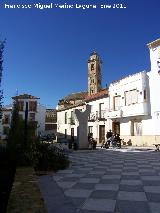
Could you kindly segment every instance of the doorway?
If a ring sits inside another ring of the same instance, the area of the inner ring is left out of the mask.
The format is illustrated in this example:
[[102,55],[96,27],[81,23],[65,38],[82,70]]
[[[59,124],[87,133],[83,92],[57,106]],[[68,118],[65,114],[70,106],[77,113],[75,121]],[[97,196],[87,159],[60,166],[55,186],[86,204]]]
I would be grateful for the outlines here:
[[71,128],[71,140],[74,141],[74,128]]
[[120,122],[113,122],[112,125],[112,132],[115,134],[120,134]]
[[99,128],[99,143],[105,142],[105,125],[100,125]]

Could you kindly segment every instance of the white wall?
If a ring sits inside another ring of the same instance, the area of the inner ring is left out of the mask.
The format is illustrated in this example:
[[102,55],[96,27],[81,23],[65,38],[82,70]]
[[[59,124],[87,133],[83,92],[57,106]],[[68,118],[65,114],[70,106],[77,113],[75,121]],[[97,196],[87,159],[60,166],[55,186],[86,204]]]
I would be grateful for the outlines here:
[[36,133],[41,133],[43,136],[43,132],[45,132],[45,121],[46,111],[46,107],[39,104],[37,104],[37,109],[36,118],[35,118],[38,123],[38,127],[37,131],[39,131]]

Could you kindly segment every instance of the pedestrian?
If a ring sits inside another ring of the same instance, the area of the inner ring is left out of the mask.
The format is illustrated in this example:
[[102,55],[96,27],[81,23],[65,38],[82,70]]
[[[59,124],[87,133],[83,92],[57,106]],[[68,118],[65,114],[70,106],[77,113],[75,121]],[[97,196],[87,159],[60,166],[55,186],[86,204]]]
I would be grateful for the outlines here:
[[118,134],[115,135],[116,146],[120,148],[121,148],[121,142],[120,135]]
[[106,137],[107,139],[111,138],[113,134],[111,129],[107,132]]
[[111,129],[107,132],[106,136],[106,140],[107,138],[106,145],[107,143],[109,147],[111,142],[112,143],[111,139],[112,139],[113,134]]

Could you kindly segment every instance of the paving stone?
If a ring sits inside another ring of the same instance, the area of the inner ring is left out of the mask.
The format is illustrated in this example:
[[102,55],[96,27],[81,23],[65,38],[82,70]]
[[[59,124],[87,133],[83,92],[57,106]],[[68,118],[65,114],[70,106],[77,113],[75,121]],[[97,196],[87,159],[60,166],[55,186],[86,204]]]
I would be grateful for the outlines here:
[[60,179],[60,181],[65,182],[74,182],[79,180],[79,177],[62,177],[64,178]]
[[104,175],[103,174],[102,179],[120,179],[121,177],[121,175]]
[[122,179],[120,183],[120,184],[125,185],[133,185],[131,186],[138,185],[142,185],[142,181],[140,180],[124,180]]
[[[71,200],[74,206],[78,207],[76,208],[81,208],[83,206],[86,199],[87,198],[76,198],[70,197]],[[76,212],[78,212],[77,210]],[[66,213],[68,213],[67,211]]]
[[104,171],[103,171],[99,170],[101,171],[93,170],[88,173],[89,174],[98,174],[102,175],[106,172]]
[[67,170],[61,170],[56,173],[58,174],[69,174],[73,172],[73,170],[65,169]]
[[121,171],[106,171],[105,174],[108,175],[119,175],[123,172]]
[[103,174],[87,174],[83,177],[86,178],[96,178],[100,179],[102,175]]
[[138,175],[123,175],[122,174],[121,179],[126,180],[139,180],[140,178],[140,176]]
[[62,179],[63,177],[64,176],[53,175],[53,179],[56,181],[58,181]]
[[154,172],[139,172],[141,176],[153,176],[158,175],[156,171]]
[[80,177],[79,182],[84,183],[98,183],[100,179],[101,178],[81,178]]
[[117,196],[118,200],[122,200],[137,201],[147,201],[147,200],[146,196],[144,192],[135,192],[131,191],[133,192],[119,191],[118,194],[118,198]]
[[65,181],[67,182],[58,181],[57,183],[60,187],[64,189],[71,188],[77,183],[75,182],[71,182]]
[[138,169],[132,168],[123,168],[123,172],[138,172]]
[[160,193],[160,186],[144,186],[144,191],[147,192],[156,193]]
[[150,210],[151,208],[151,213],[160,213],[160,203],[149,202]]
[[108,172],[121,172],[123,170],[121,169],[114,169],[110,168],[112,169],[107,169]]
[[143,186],[141,185],[124,185],[120,184],[119,189],[119,191],[123,191],[134,192],[143,192],[144,190],[143,191]]
[[150,213],[150,211],[149,206],[147,202],[141,202],[137,201],[139,202],[133,201],[126,201],[118,200],[116,204],[116,208],[117,212],[124,213]]
[[154,181],[160,181],[160,176],[141,176],[142,181],[143,180]]
[[160,186],[160,181],[146,180],[142,180],[144,186]]
[[146,192],[146,195],[149,202],[160,202],[160,193],[155,192],[157,193],[152,193]]
[[116,191],[106,190],[95,190],[91,193],[90,198],[105,199],[110,199],[115,200],[116,198],[117,192]]
[[103,199],[97,199],[89,198],[91,199],[87,199],[82,208],[83,209],[92,210],[99,211],[114,212],[116,202],[115,200]]
[[95,190],[105,190],[118,191],[119,187],[119,185],[117,184],[96,184],[95,186]]
[[120,180],[118,179],[102,179],[98,182],[101,184],[119,184],[120,182]]
[[89,197],[92,192],[92,190],[80,189],[67,189],[69,190],[65,190],[64,193],[65,195],[69,197],[73,197],[77,198],[77,197],[81,198],[85,198]]
[[140,174],[141,173],[145,172],[148,173],[146,172],[151,173],[155,173],[155,170],[151,169],[141,169],[143,168],[139,169]]
[[95,183],[77,183],[71,188],[76,189],[94,189]]
[[66,174],[65,177],[70,177],[68,178],[75,177],[80,178],[85,176],[87,174],[77,174],[74,173],[70,174]]
[[98,213],[102,212],[111,213],[157,213],[160,203],[160,155],[155,152],[154,153],[148,152],[127,152],[123,153],[114,149],[109,150],[81,151],[73,152],[71,155],[72,164],[66,172],[61,171],[52,177],[64,191],[65,196],[70,199],[73,204],[78,209],[74,212],[85,213]]

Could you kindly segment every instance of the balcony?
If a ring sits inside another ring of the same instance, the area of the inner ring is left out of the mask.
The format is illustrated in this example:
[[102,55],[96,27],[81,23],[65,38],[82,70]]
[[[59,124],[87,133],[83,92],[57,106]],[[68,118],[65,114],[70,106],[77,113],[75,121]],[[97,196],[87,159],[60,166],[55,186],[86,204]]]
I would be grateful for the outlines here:
[[71,117],[72,118],[68,118],[68,124],[73,125],[75,125],[75,119]]
[[101,110],[100,112],[99,110],[98,116],[98,120],[105,120],[106,118],[106,110]]
[[149,107],[148,102],[142,102],[144,103],[140,103],[129,105],[130,106],[125,106],[122,108],[123,112],[123,117],[133,116],[144,115],[149,115]]
[[106,110],[100,110],[102,111],[97,111],[94,113],[95,112],[90,113],[89,118],[88,116],[88,121],[93,122],[97,120],[105,120],[106,118]]
[[131,104],[133,105],[126,106],[122,106],[120,109],[115,111],[111,111],[107,113],[107,118],[116,118],[127,117],[134,116],[145,115],[149,115],[149,106],[147,102],[142,102],[144,103]]
[[89,118],[88,116],[88,121],[90,121],[91,122],[96,120],[97,118],[96,113],[92,113],[94,112],[90,113]]
[[110,119],[115,118],[121,118],[122,116],[122,110],[119,110],[115,111],[111,111],[107,113],[107,118],[112,118]]

